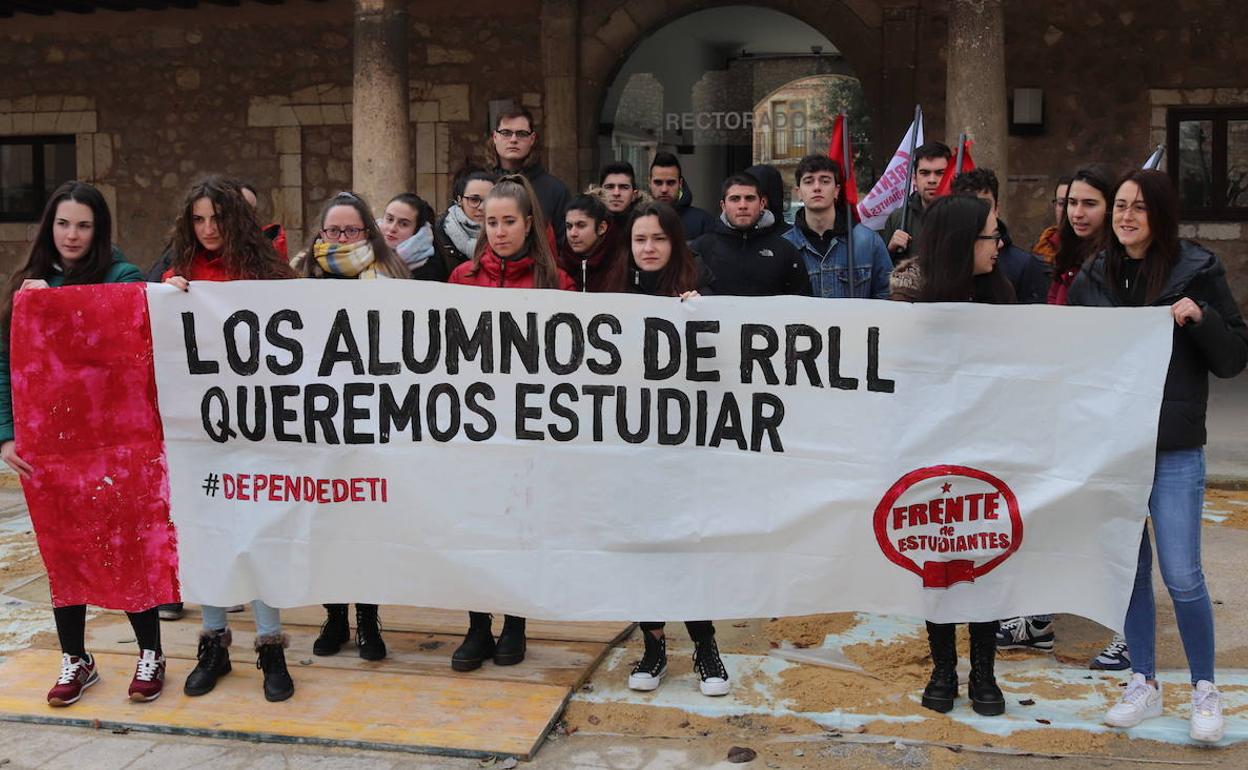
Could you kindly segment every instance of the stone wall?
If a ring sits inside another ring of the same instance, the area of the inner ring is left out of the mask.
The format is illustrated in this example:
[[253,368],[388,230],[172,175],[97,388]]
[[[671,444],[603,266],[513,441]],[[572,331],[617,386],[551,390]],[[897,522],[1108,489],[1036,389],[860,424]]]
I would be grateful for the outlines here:
[[[348,1],[313,4],[214,6],[190,11],[66,14],[45,18],[20,15],[0,25],[0,135],[69,134],[76,136],[79,177],[100,186],[113,207],[117,241],[135,262],[145,265],[157,258],[187,187],[199,175],[217,171],[248,179],[261,189],[261,218],[284,222],[298,245],[325,197],[351,185],[352,5]],[[446,206],[450,176],[468,160],[485,162],[489,99],[520,97],[541,112],[538,0],[505,3],[488,0],[468,8],[421,5],[411,15],[411,80],[412,158],[408,158],[410,186],[438,209]],[[0,223],[0,273],[8,273],[25,254],[32,225]]]

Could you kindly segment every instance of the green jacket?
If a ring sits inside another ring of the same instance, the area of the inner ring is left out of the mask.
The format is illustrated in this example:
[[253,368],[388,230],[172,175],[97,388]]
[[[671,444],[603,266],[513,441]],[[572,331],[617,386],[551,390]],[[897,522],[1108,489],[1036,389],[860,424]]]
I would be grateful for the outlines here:
[[[0,349],[0,443],[14,440],[14,423],[10,371],[9,345],[2,345]],[[138,267],[126,261],[120,250],[114,247],[113,252],[113,261],[101,283],[143,283],[143,276]],[[59,287],[65,284],[65,274],[57,271],[45,278],[50,287]]]
[[[909,211],[905,230],[911,237],[910,245],[904,250],[900,252],[889,252],[895,267],[906,259],[915,255],[915,241],[922,228],[924,209],[919,192],[915,191],[911,195],[907,203]],[[888,215],[885,226],[879,233],[886,246],[891,240],[895,232],[900,229],[903,208],[899,207]]]

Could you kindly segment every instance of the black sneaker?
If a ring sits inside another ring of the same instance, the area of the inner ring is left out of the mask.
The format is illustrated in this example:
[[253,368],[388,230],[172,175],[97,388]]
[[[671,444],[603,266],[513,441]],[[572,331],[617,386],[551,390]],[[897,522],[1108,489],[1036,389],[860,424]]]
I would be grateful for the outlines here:
[[184,606],[182,602],[176,603],[168,603],[158,605],[158,615],[160,620],[169,621],[175,621],[181,619],[184,615]]
[[1115,635],[1111,641],[1089,664],[1089,668],[1095,670],[1121,671],[1132,668],[1129,656],[1129,652],[1125,638],[1120,635]]
[[628,685],[630,689],[640,691],[652,691],[657,689],[666,673],[667,669],[666,642],[664,637],[655,638],[653,634],[648,631],[642,630],[645,647],[644,655],[633,668],[629,676]]
[[1055,637],[1052,620],[1042,620],[1031,617],[1019,617],[1002,621],[996,635],[996,647],[1003,650],[1014,649],[1030,649],[1049,651],[1053,650]]
[[223,631],[209,631],[201,632],[197,654],[197,665],[188,676],[184,685],[185,694],[192,697],[204,695],[212,690],[219,678],[231,672],[231,665],[228,650],[231,640],[231,632],[227,629]]
[[693,657],[694,669],[700,680],[700,689],[703,694],[709,696],[720,696],[728,694],[730,688],[729,677],[721,658],[714,637],[702,642],[695,642],[695,648]]

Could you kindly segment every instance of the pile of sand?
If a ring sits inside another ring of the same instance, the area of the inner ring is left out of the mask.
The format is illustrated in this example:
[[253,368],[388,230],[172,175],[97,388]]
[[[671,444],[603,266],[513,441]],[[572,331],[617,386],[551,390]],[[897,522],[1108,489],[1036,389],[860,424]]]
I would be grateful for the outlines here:
[[784,641],[797,648],[817,647],[822,645],[827,636],[841,634],[854,627],[858,622],[857,613],[837,613],[775,618],[765,624],[766,636],[773,646],[778,646]]

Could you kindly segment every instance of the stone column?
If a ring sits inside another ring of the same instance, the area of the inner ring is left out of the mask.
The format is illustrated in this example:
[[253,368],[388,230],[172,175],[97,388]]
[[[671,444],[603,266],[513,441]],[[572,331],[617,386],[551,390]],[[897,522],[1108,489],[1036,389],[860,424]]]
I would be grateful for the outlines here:
[[994,170],[1002,186],[1001,194],[1004,200],[1008,168],[1008,135],[1004,45],[1004,17],[1003,0],[949,0],[946,114],[946,142],[953,148],[959,133],[969,133],[975,142],[972,152],[976,165]]
[[410,21],[405,0],[354,0],[354,73],[352,99],[352,174],[354,191],[363,196],[378,215],[387,201],[397,193],[411,189],[409,66],[408,30]]
[[544,94],[544,111],[541,129],[544,137],[543,160],[547,169],[574,191],[579,187],[578,175],[577,108],[578,17],[579,3],[575,0],[541,0],[541,48]]

